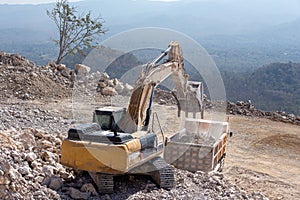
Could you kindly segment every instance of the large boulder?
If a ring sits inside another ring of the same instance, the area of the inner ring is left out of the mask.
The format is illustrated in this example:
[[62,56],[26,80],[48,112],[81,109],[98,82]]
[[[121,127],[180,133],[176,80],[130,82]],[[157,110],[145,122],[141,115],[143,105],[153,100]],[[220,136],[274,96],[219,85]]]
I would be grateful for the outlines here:
[[104,88],[103,88],[101,92],[102,95],[111,96],[117,95],[117,93],[115,89],[116,88],[110,87],[109,86]]
[[76,64],[75,67],[75,71],[76,75],[80,78],[85,76],[90,72],[91,68],[85,65],[81,64]]
[[116,82],[115,90],[120,94],[122,94],[124,89],[124,87],[123,83],[122,83],[118,81],[119,82]]
[[134,88],[130,85],[126,83],[125,82],[124,88],[122,93],[125,95],[130,95],[130,94],[133,90]]

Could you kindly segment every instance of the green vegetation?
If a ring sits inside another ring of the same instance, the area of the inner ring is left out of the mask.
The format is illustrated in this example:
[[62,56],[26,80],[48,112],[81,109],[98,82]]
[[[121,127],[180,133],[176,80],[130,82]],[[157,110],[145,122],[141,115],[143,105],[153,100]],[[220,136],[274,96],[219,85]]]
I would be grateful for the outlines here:
[[300,64],[288,62],[289,63],[275,63],[261,67],[255,71],[251,75],[243,74],[245,75],[240,74],[224,73],[222,74],[225,84],[227,93],[227,97],[231,100],[235,101],[240,100],[246,100],[251,99],[255,106],[263,110],[284,111],[295,114],[300,115]]
[[59,52],[56,61],[57,65],[61,62],[63,58],[69,54],[73,54],[78,53],[83,54],[83,49],[92,47],[91,45],[95,37],[106,32],[103,28],[102,22],[100,17],[92,19],[90,10],[87,14],[77,14],[78,12],[74,6],[70,6],[68,0],[58,0],[55,7],[51,11],[47,10],[47,14],[54,22],[59,33],[59,39],[54,40],[55,44],[59,47]]

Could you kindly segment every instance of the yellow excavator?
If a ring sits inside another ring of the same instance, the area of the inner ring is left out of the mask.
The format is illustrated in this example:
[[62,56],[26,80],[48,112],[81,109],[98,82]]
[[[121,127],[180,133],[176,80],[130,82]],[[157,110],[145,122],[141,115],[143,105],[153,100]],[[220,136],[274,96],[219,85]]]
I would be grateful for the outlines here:
[[[129,174],[141,174],[150,175],[155,182],[162,188],[167,189],[171,189],[174,185],[174,175],[172,167],[164,161],[163,154],[167,141],[161,128],[158,118],[158,114],[151,112],[154,90],[163,80],[172,75],[176,91],[174,94],[177,100],[179,113],[184,110],[187,115],[192,112],[194,117],[199,112],[203,119],[203,86],[201,82],[192,82],[188,81],[188,75],[185,73],[183,59],[180,46],[178,42],[171,42],[167,50],[163,51],[162,54],[153,61],[145,65],[137,81],[129,102],[128,109],[112,106],[96,109],[93,116],[93,123],[79,125],[69,130],[67,139],[63,140],[62,147],[61,163],[66,166],[90,172],[91,176],[98,188],[99,193],[112,193],[114,186],[114,176]],[[158,131],[153,129],[155,124],[159,127]],[[167,56],[166,60],[162,59]]]

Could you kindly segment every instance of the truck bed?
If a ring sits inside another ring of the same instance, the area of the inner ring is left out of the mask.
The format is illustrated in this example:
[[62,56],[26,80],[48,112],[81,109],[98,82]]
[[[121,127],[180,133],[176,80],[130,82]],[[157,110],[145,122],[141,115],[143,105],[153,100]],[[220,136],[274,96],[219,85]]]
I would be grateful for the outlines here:
[[[167,145],[164,154],[164,159],[169,163],[173,165],[177,168],[184,169],[193,172],[197,171],[201,171],[208,172],[214,170],[217,165],[222,161],[226,154],[226,149],[228,133],[228,122],[220,122],[204,120],[197,119],[199,120],[192,119],[187,121],[185,130],[181,131],[170,138],[170,141]],[[221,135],[220,137],[216,138],[211,135]],[[211,131],[215,132],[209,134]],[[202,136],[202,139],[198,136]]]

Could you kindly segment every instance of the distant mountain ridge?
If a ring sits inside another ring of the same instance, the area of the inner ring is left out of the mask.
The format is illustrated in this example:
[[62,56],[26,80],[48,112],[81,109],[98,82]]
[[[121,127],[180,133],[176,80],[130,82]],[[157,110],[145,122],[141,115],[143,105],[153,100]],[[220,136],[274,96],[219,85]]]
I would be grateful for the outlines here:
[[234,101],[251,99],[252,101],[258,108],[269,111],[284,111],[295,114],[300,115],[300,63],[294,63],[290,62],[288,63],[273,63],[262,67],[253,72],[251,75],[236,75],[232,76],[227,73],[223,73],[223,79],[225,82],[227,96],[229,99]]
[[[300,40],[300,14],[297,8],[297,0],[293,0],[283,3],[279,0],[266,0],[262,1],[254,0],[249,2],[234,0],[212,1],[189,1],[165,2],[142,0],[116,0],[112,1],[98,0],[87,0],[71,3],[81,11],[91,10],[95,16],[100,15],[105,21],[104,26],[110,30],[101,37],[101,41],[112,35],[129,29],[148,26],[170,28],[188,35],[196,40],[207,49],[209,53],[215,55],[214,59],[221,70],[251,71],[262,65],[273,62],[285,62],[289,61],[300,62],[300,51],[296,45]],[[19,53],[41,64],[49,63],[49,58],[55,59],[56,50],[55,46],[49,46],[51,39],[56,38],[57,34],[54,23],[47,17],[46,10],[52,8],[55,4],[30,5],[0,5],[0,50],[13,53]],[[25,49],[24,44],[31,47]],[[41,51],[41,46],[45,47]]]

